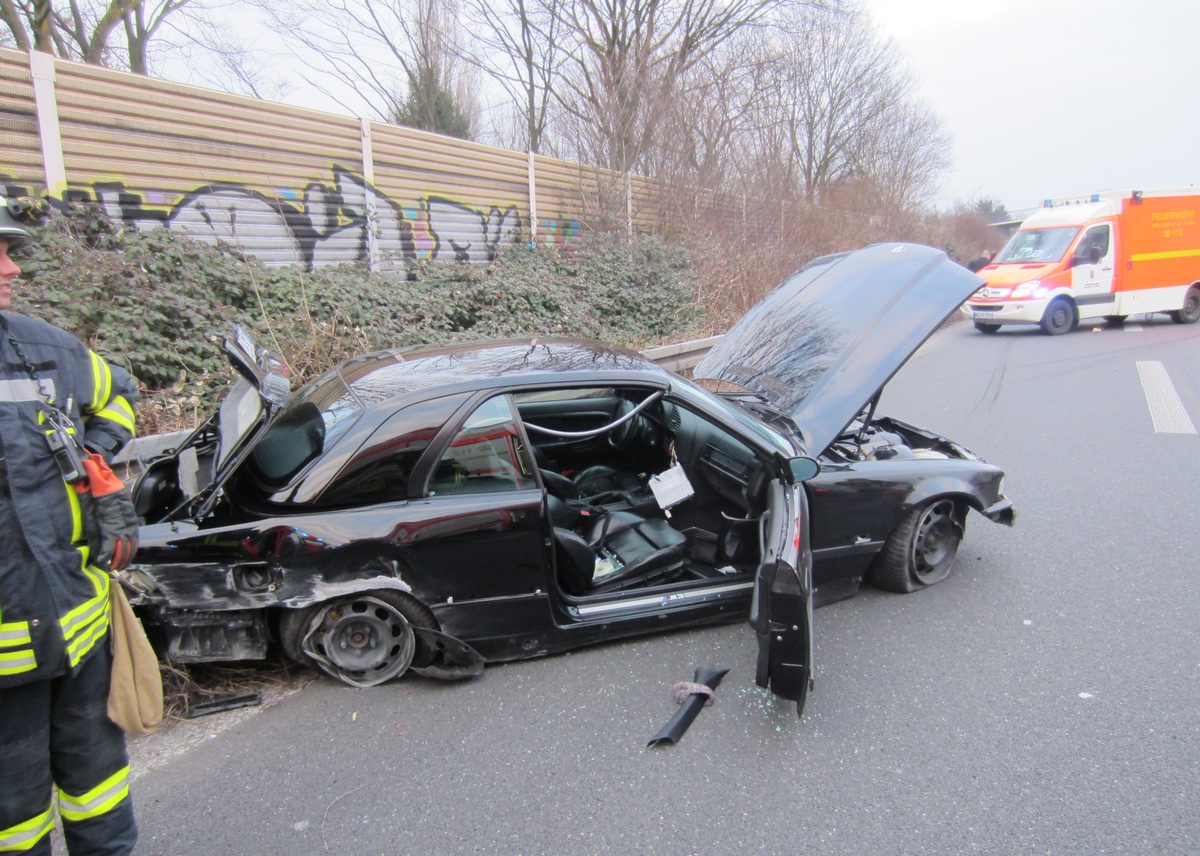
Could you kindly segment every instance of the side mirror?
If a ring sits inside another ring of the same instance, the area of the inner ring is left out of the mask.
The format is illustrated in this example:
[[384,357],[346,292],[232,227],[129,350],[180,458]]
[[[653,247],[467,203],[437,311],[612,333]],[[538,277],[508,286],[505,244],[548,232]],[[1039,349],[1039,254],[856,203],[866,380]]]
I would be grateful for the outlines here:
[[788,464],[793,479],[795,483],[801,483],[809,480],[817,475],[820,471],[820,465],[816,460],[810,457],[804,456],[789,459]]

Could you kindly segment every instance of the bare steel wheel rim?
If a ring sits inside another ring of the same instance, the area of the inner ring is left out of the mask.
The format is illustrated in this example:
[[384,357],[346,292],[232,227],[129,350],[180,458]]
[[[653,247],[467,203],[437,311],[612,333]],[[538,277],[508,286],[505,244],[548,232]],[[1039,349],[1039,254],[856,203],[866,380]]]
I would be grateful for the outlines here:
[[303,640],[302,649],[331,675],[353,686],[374,686],[401,674],[410,666],[415,650],[415,638],[410,624],[395,606],[371,595],[362,595],[330,603],[315,615]]
[[924,583],[936,582],[948,573],[949,566],[956,554],[961,540],[957,523],[954,518],[955,507],[951,500],[942,500],[929,506],[921,516],[914,533],[910,559],[915,576]]

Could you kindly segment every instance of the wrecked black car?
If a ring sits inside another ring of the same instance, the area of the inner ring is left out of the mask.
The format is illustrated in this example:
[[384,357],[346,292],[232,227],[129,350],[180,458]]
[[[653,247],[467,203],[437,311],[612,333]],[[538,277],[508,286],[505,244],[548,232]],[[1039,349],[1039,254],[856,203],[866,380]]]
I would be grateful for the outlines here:
[[477,675],[484,663],[545,655],[621,637],[748,617],[760,644],[755,680],[802,707],[811,679],[811,609],[853,594],[864,576],[888,589],[910,591],[935,583],[948,573],[971,509],[1011,525],[1012,507],[1002,494],[1003,473],[951,441],[874,414],[881,388],[925,339],[978,287],[978,280],[938,251],[917,245],[885,244],[813,261],[779,286],[706,356],[690,382],[626,350],[587,341],[540,339],[383,351],[348,360],[292,394],[276,360],[238,333],[225,346],[241,376],[216,414],[170,453],[148,463],[133,491],[142,526],[137,561],[123,576],[136,608],[167,658],[178,663],[266,658],[271,646],[352,686],[373,686],[410,671],[445,679]]

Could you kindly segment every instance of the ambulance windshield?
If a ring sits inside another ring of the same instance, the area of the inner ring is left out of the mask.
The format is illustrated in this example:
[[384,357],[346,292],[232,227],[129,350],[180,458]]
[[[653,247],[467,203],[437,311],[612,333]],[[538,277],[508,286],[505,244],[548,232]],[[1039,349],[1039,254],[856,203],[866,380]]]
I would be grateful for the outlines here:
[[1017,231],[992,263],[1033,262],[1053,262],[1061,259],[1079,231],[1079,227],[1059,227],[1030,230]]

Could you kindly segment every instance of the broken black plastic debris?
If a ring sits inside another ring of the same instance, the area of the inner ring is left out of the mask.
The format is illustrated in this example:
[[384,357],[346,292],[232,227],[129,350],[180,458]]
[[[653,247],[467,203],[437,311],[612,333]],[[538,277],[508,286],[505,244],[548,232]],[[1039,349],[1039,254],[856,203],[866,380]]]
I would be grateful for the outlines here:
[[189,701],[188,707],[183,716],[190,719],[225,711],[261,704],[261,697],[259,692],[244,692],[222,696],[205,701],[195,702]]
[[729,670],[710,666],[697,668],[694,677],[694,683],[690,684],[683,682],[677,683],[673,689],[677,694],[685,694],[679,709],[663,728],[648,742],[647,747],[674,745],[683,735],[695,719],[701,708],[711,701],[712,693]]

